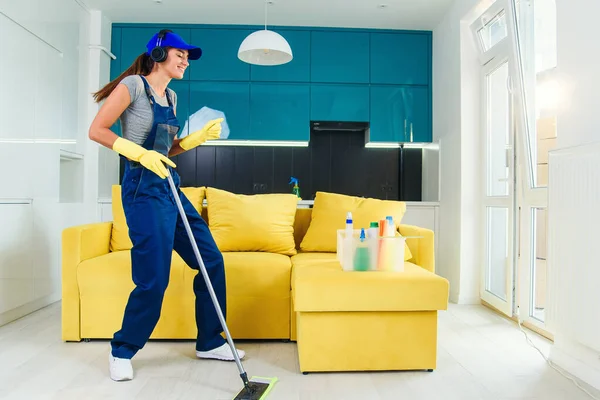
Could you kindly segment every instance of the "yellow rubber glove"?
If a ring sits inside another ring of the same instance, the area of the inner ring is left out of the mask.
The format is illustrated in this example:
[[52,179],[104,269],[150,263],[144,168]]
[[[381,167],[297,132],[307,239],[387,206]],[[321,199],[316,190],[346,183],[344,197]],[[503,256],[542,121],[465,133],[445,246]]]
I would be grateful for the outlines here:
[[222,130],[221,123],[224,119],[223,118],[219,118],[207,122],[203,128],[187,136],[179,142],[180,147],[186,151],[190,149],[194,148],[209,140],[219,139]]
[[141,146],[119,136],[113,145],[113,150],[122,155],[130,159],[139,163],[156,174],[163,179],[165,179],[169,173],[163,162],[175,168],[176,166],[169,158],[153,150],[147,150]]

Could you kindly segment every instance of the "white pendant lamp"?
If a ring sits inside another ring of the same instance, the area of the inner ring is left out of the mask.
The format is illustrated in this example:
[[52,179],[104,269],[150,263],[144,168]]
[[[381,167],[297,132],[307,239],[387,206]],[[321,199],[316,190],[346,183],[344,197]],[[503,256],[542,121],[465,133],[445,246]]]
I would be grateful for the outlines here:
[[239,48],[238,53],[238,58],[242,61],[250,64],[266,66],[271,66],[284,64],[290,62],[293,58],[293,54],[290,46],[284,37],[277,33],[267,29],[267,5],[273,1],[265,0],[265,29],[253,32],[244,39]]

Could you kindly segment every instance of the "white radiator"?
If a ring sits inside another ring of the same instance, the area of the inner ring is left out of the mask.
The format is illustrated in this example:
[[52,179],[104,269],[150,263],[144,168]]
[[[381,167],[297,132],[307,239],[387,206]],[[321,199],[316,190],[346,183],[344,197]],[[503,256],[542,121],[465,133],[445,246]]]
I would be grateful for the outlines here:
[[549,306],[547,317],[548,328],[555,334],[600,352],[600,143],[549,152],[548,215],[548,284]]

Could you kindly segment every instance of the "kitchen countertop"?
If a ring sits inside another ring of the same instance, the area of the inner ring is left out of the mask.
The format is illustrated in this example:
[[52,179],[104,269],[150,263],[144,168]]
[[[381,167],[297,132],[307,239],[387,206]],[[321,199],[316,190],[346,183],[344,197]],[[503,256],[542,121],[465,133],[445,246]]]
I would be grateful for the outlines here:
[[[407,201],[406,204],[410,207],[436,207],[440,205],[440,202],[424,201]],[[300,200],[298,204],[299,208],[311,208],[314,204],[314,200]],[[110,204],[113,200],[109,197],[98,198],[98,203],[105,204]],[[205,199],[203,205],[208,204]]]
[[[439,202],[435,202],[411,201],[406,201],[407,206],[416,207],[432,207],[439,206]],[[309,208],[313,206],[314,204],[314,200],[303,200],[299,201],[299,207],[305,208]]]

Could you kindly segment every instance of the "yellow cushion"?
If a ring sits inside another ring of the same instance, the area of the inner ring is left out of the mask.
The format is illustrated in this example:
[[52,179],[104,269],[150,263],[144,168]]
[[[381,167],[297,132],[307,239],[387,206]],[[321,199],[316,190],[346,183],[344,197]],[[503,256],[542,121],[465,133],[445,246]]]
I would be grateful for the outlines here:
[[339,266],[339,262],[335,253],[327,253],[305,252],[301,252],[291,258],[292,264],[295,267],[301,267],[305,265],[319,264],[328,263],[337,263]]
[[[405,202],[374,199],[323,192],[317,192],[313,206],[311,220],[308,230],[301,243],[300,247],[302,251],[313,252],[337,252],[337,229],[345,229],[345,224],[347,212],[352,212],[354,229],[368,228],[371,222],[379,221],[389,216],[393,217],[397,231],[406,210]],[[405,260],[410,260],[413,256],[405,245]]]
[[300,270],[309,268],[316,269],[323,269],[330,268],[336,270],[340,268],[340,264],[335,253],[299,253],[291,258],[292,265],[291,286],[292,291],[294,290],[297,275]]
[[[121,192],[121,185],[112,185],[112,206],[113,222],[110,246],[110,251],[115,251],[128,250],[132,248],[132,243],[128,234],[128,228],[122,203]],[[182,188],[180,189],[200,214],[205,195],[205,187],[188,187],[186,188]]]
[[[84,261],[78,266],[77,273],[77,278],[80,296],[82,297],[91,296],[103,296],[108,297],[123,294],[128,294],[133,290],[135,286],[132,280],[131,265],[131,252],[127,250],[114,252]],[[184,280],[184,269],[190,269],[183,261],[177,253],[173,252],[169,283],[166,293],[174,295],[182,291]]]
[[282,299],[289,300],[290,294],[290,277],[292,266],[290,257],[279,254],[262,252],[224,252],[223,255],[226,273],[227,285],[228,292],[232,295],[249,298],[261,298]]
[[[239,338],[260,338],[264,339],[289,338],[290,330],[290,282],[291,264],[290,257],[279,254],[259,252],[226,252],[222,255],[224,259],[227,290],[227,323],[232,334]],[[184,281],[186,286],[191,288],[194,276],[198,273],[194,270],[184,271]]]
[[[131,275],[130,251],[117,251],[83,261],[77,268],[77,278],[79,289],[78,303],[80,307],[80,331],[81,337],[94,337],[110,339],[121,326],[123,313],[130,294],[134,287]],[[170,272],[169,284],[166,290],[160,319],[152,333],[151,338],[164,339],[191,339],[196,337],[197,331],[194,316],[195,302],[192,286],[188,284],[184,286],[184,271],[190,269],[183,261],[178,254],[174,252]]]
[[208,205],[208,219],[211,232],[221,252],[265,252],[276,253],[289,256],[296,254],[293,225],[297,207],[298,197],[291,194],[240,195],[214,188],[208,187],[206,194]]
[[447,280],[424,269],[414,264],[405,261],[405,272],[386,272],[382,271],[364,272],[344,272],[339,264],[338,263],[306,264],[301,268],[297,268],[294,263],[294,290],[293,295],[295,311],[313,312],[320,311],[406,311],[446,310],[448,301],[449,285]]
[[202,204],[205,198],[206,187],[183,187],[180,189],[185,196],[200,215],[202,212]]

